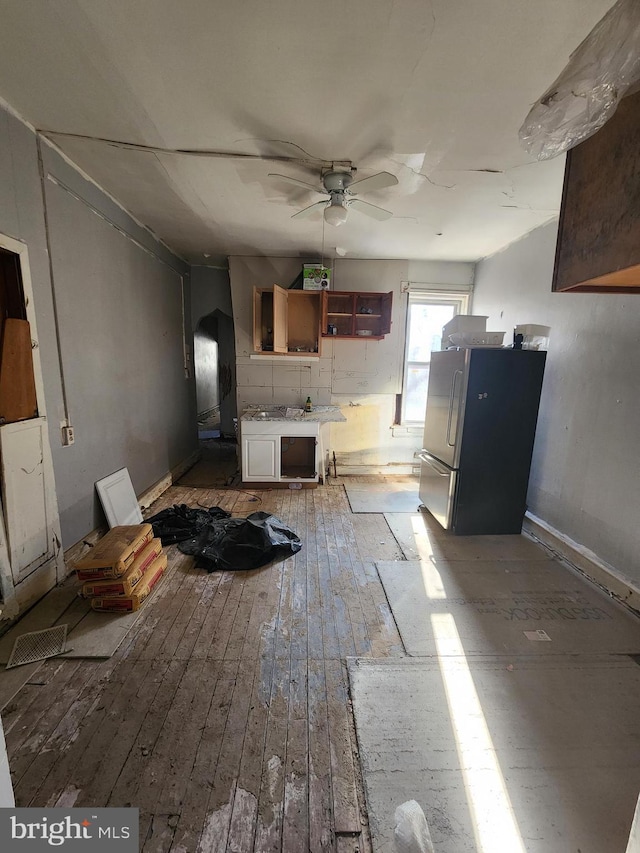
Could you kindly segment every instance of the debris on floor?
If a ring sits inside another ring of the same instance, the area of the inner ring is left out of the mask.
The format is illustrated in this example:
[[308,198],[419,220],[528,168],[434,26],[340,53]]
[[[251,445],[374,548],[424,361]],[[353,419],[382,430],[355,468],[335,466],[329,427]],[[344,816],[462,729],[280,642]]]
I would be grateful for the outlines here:
[[152,526],[154,536],[161,539],[163,545],[178,543],[197,535],[210,521],[229,518],[231,513],[217,506],[206,508],[200,508],[190,507],[185,504],[175,504],[171,507],[164,510],[146,519]]
[[259,568],[276,559],[283,559],[296,553],[303,547],[299,537],[277,517],[266,512],[255,512],[244,518],[231,518],[229,513],[219,507],[196,509],[183,504],[162,511],[148,520],[153,526],[154,533],[165,544],[178,542],[180,552],[196,557],[195,566],[209,571],[244,571]]

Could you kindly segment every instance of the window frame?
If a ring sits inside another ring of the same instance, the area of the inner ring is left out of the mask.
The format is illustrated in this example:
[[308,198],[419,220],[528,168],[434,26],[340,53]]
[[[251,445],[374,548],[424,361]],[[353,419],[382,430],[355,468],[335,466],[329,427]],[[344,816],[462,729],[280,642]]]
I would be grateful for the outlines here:
[[419,427],[424,425],[424,419],[418,421],[406,419],[405,410],[407,398],[407,384],[409,369],[413,366],[429,366],[431,362],[411,360],[408,359],[410,318],[412,304],[425,304],[429,305],[448,304],[454,304],[454,316],[460,314],[468,314],[470,310],[471,294],[458,291],[436,289],[430,290],[409,290],[408,295],[405,323],[405,338],[404,345],[400,421],[400,425],[408,427]]

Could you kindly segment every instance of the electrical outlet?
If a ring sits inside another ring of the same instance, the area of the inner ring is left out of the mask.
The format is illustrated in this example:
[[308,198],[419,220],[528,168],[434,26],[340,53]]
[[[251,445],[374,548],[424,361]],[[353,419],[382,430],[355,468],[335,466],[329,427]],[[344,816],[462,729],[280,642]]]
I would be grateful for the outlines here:
[[74,428],[71,426],[64,426],[62,429],[62,446],[69,446],[74,444],[75,437],[74,436]]

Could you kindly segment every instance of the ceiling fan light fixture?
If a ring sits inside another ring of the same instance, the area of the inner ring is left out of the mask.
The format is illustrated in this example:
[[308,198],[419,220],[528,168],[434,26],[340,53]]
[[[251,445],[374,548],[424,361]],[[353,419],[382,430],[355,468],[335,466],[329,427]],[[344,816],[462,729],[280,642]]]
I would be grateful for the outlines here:
[[324,209],[324,219],[327,224],[337,227],[343,224],[347,220],[348,212],[345,206],[340,203],[334,203],[333,202]]

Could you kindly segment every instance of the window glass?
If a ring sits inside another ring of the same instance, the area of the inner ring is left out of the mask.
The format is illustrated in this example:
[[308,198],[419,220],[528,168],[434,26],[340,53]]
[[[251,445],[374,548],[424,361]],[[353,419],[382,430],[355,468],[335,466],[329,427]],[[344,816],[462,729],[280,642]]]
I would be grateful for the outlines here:
[[428,386],[429,368],[432,351],[441,350],[442,327],[456,314],[465,313],[467,309],[468,297],[435,292],[409,293],[402,405],[402,422],[420,424],[424,422]]

